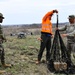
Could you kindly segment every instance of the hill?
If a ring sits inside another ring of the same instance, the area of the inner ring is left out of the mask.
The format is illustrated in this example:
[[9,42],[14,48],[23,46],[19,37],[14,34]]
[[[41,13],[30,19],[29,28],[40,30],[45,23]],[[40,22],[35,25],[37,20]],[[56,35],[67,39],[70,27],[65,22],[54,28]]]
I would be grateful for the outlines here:
[[[24,24],[12,25],[3,25],[3,28],[4,34],[9,35],[12,33],[13,34],[17,34],[19,32],[24,32],[28,34],[30,34],[32,32],[35,34],[40,34],[41,23],[38,24],[36,23],[32,24]],[[59,26],[64,25],[68,22],[63,22],[65,23],[59,23]],[[57,23],[53,23],[53,28],[55,28],[56,24]],[[34,33],[34,31],[35,31],[35,32]]]

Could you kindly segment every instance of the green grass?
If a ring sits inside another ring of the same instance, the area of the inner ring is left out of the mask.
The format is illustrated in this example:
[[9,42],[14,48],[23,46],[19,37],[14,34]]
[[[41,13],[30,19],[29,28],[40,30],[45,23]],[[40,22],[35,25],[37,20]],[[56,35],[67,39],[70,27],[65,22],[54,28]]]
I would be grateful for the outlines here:
[[[48,72],[46,64],[44,64],[36,65],[35,62],[37,59],[38,52],[40,47],[40,41],[36,39],[41,36],[39,35],[35,36],[35,35],[31,36],[28,36],[24,39],[18,39],[17,37],[13,36],[7,36],[7,42],[4,43],[3,46],[4,44],[5,54],[5,59],[6,63],[10,63],[14,65],[10,68],[6,68],[0,67],[1,69],[6,70],[6,73],[1,74],[4,75],[56,75],[54,74],[50,74],[52,73]],[[45,59],[45,50],[44,52],[43,59]],[[59,73],[58,75],[60,75]]]

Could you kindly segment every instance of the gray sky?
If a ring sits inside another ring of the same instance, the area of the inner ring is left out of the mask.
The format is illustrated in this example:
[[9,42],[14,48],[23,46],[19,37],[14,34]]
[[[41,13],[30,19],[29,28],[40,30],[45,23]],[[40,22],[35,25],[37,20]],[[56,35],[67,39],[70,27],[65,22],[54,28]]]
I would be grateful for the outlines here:
[[[16,24],[28,24],[37,23],[41,23],[42,17],[49,11],[54,10],[52,9],[57,9],[59,12],[59,22],[68,22],[68,15],[73,14],[75,15],[75,0],[0,0],[0,12],[4,14],[5,18],[3,24],[7,25]],[[54,14],[52,18],[52,22],[55,23],[56,23],[56,14]]]

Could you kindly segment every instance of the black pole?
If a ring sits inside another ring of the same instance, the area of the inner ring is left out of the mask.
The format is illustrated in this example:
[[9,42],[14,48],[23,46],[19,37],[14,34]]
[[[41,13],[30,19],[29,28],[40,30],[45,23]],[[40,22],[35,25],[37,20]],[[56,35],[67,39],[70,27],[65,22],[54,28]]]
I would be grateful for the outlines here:
[[56,26],[58,29],[58,13],[57,16],[57,21]]

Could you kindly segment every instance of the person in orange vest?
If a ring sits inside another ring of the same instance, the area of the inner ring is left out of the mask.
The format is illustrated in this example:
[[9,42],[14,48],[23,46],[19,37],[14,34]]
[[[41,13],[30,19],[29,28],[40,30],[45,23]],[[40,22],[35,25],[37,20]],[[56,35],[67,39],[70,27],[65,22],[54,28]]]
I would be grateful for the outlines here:
[[44,49],[46,48],[46,61],[48,61],[50,57],[50,53],[51,43],[51,37],[53,36],[52,31],[52,27],[51,18],[54,13],[58,13],[58,11],[57,10],[53,10],[49,12],[43,17],[42,22],[41,35],[40,41],[41,39],[40,49],[38,55],[38,61],[37,59],[36,64],[39,64],[41,60]]

